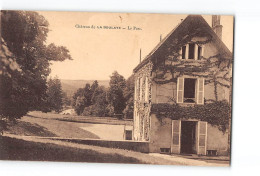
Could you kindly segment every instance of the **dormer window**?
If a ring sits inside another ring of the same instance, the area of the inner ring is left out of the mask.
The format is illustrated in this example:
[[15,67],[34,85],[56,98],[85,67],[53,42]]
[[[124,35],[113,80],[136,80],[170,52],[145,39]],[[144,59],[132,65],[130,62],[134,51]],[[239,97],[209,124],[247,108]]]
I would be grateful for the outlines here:
[[186,45],[181,48],[181,58],[183,59],[196,60],[200,60],[202,56],[203,52],[203,47],[198,45],[199,44],[192,43],[190,43]]

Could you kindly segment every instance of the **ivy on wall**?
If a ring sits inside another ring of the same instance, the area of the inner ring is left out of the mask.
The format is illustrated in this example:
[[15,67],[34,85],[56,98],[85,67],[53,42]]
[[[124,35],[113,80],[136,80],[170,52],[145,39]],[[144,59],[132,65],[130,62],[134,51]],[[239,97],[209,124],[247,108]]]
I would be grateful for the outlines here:
[[203,105],[186,106],[182,106],[178,104],[169,104],[165,103],[157,104],[152,104],[151,112],[152,114],[156,114],[157,118],[161,119],[167,117],[172,119],[173,120],[198,119],[197,120],[205,121],[212,125],[213,126],[215,126],[224,133],[227,129],[229,124],[229,120],[231,112],[230,111],[230,106],[228,102],[224,100],[222,101],[214,101],[214,102]]

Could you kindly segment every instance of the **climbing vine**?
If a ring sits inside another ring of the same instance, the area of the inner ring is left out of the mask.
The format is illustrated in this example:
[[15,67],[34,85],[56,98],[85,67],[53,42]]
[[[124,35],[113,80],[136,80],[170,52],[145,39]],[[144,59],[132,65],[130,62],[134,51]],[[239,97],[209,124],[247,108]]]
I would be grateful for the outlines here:
[[[212,36],[208,33],[205,33],[204,28],[199,26],[195,27],[191,28],[192,29],[187,28],[182,31],[177,31],[176,37],[172,40],[165,42],[165,49],[163,49],[153,56],[153,70],[151,70],[155,73],[153,76],[153,81],[157,84],[166,84],[172,82],[177,82],[177,78],[184,75],[198,77],[202,77],[207,78],[205,85],[212,83],[214,84],[215,101],[218,101],[217,87],[220,86],[230,88],[230,74],[232,61],[232,57],[227,57],[226,52],[222,51],[218,54],[207,57],[201,56],[200,60],[186,60],[180,59],[181,55],[180,51],[182,46],[184,46],[189,43],[193,43],[200,46],[208,44],[212,42],[213,40]],[[196,38],[200,38],[200,40],[193,40]]]
[[157,118],[161,119],[167,117],[172,119],[173,120],[198,119],[197,120],[205,121],[212,125],[213,126],[215,126],[224,133],[227,129],[229,124],[230,113],[230,106],[228,102],[224,100],[222,101],[215,101],[211,103],[206,104],[202,106],[201,105],[187,106],[182,106],[178,104],[169,104],[165,103],[157,104],[152,104],[151,113],[156,114]]

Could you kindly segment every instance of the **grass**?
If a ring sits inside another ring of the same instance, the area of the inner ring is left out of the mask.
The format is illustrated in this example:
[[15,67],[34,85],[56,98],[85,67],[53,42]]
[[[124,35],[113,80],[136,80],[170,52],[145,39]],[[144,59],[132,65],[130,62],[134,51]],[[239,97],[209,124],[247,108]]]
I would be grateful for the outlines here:
[[71,122],[88,123],[106,124],[121,125],[133,125],[133,120],[120,120],[116,118],[110,117],[97,117],[83,116],[71,115],[67,115],[51,113],[44,113],[36,111],[34,111],[29,113],[28,113],[27,117],[28,116],[36,118],[51,119],[53,119],[63,121]]
[[33,136],[50,137],[57,137],[57,135],[56,135],[48,130],[48,129],[35,123],[33,124],[28,122],[22,121],[21,122],[20,120],[15,123],[9,123],[8,126],[8,133],[13,134],[19,135],[22,136]]
[[54,161],[77,162],[84,162],[107,163],[144,163],[136,158],[124,156],[118,154],[114,154],[102,153],[92,150],[88,149],[82,149],[74,147],[61,146],[56,144],[47,143],[43,143],[28,141],[2,136],[4,137],[0,137],[0,160],[12,160],[35,161]]
[[93,133],[90,132],[86,130],[81,129],[80,126],[91,126],[91,124],[83,123],[77,123],[61,121],[53,119],[37,118],[30,117],[26,116],[25,116],[20,119],[19,121],[18,119],[17,124],[9,125],[7,132],[12,134],[29,136],[53,137],[75,138],[90,138],[99,139],[99,137]]

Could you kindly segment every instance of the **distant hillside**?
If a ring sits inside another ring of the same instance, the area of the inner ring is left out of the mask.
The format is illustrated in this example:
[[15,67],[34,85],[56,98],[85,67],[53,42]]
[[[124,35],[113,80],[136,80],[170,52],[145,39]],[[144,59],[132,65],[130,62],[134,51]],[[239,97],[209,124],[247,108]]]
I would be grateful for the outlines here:
[[[61,79],[61,83],[63,91],[67,93],[67,95],[69,98],[73,96],[73,94],[78,90],[76,89],[83,88],[84,88],[87,83],[92,84],[94,80],[65,80]],[[106,87],[107,89],[109,86],[109,80],[97,80],[99,85],[102,86]]]

